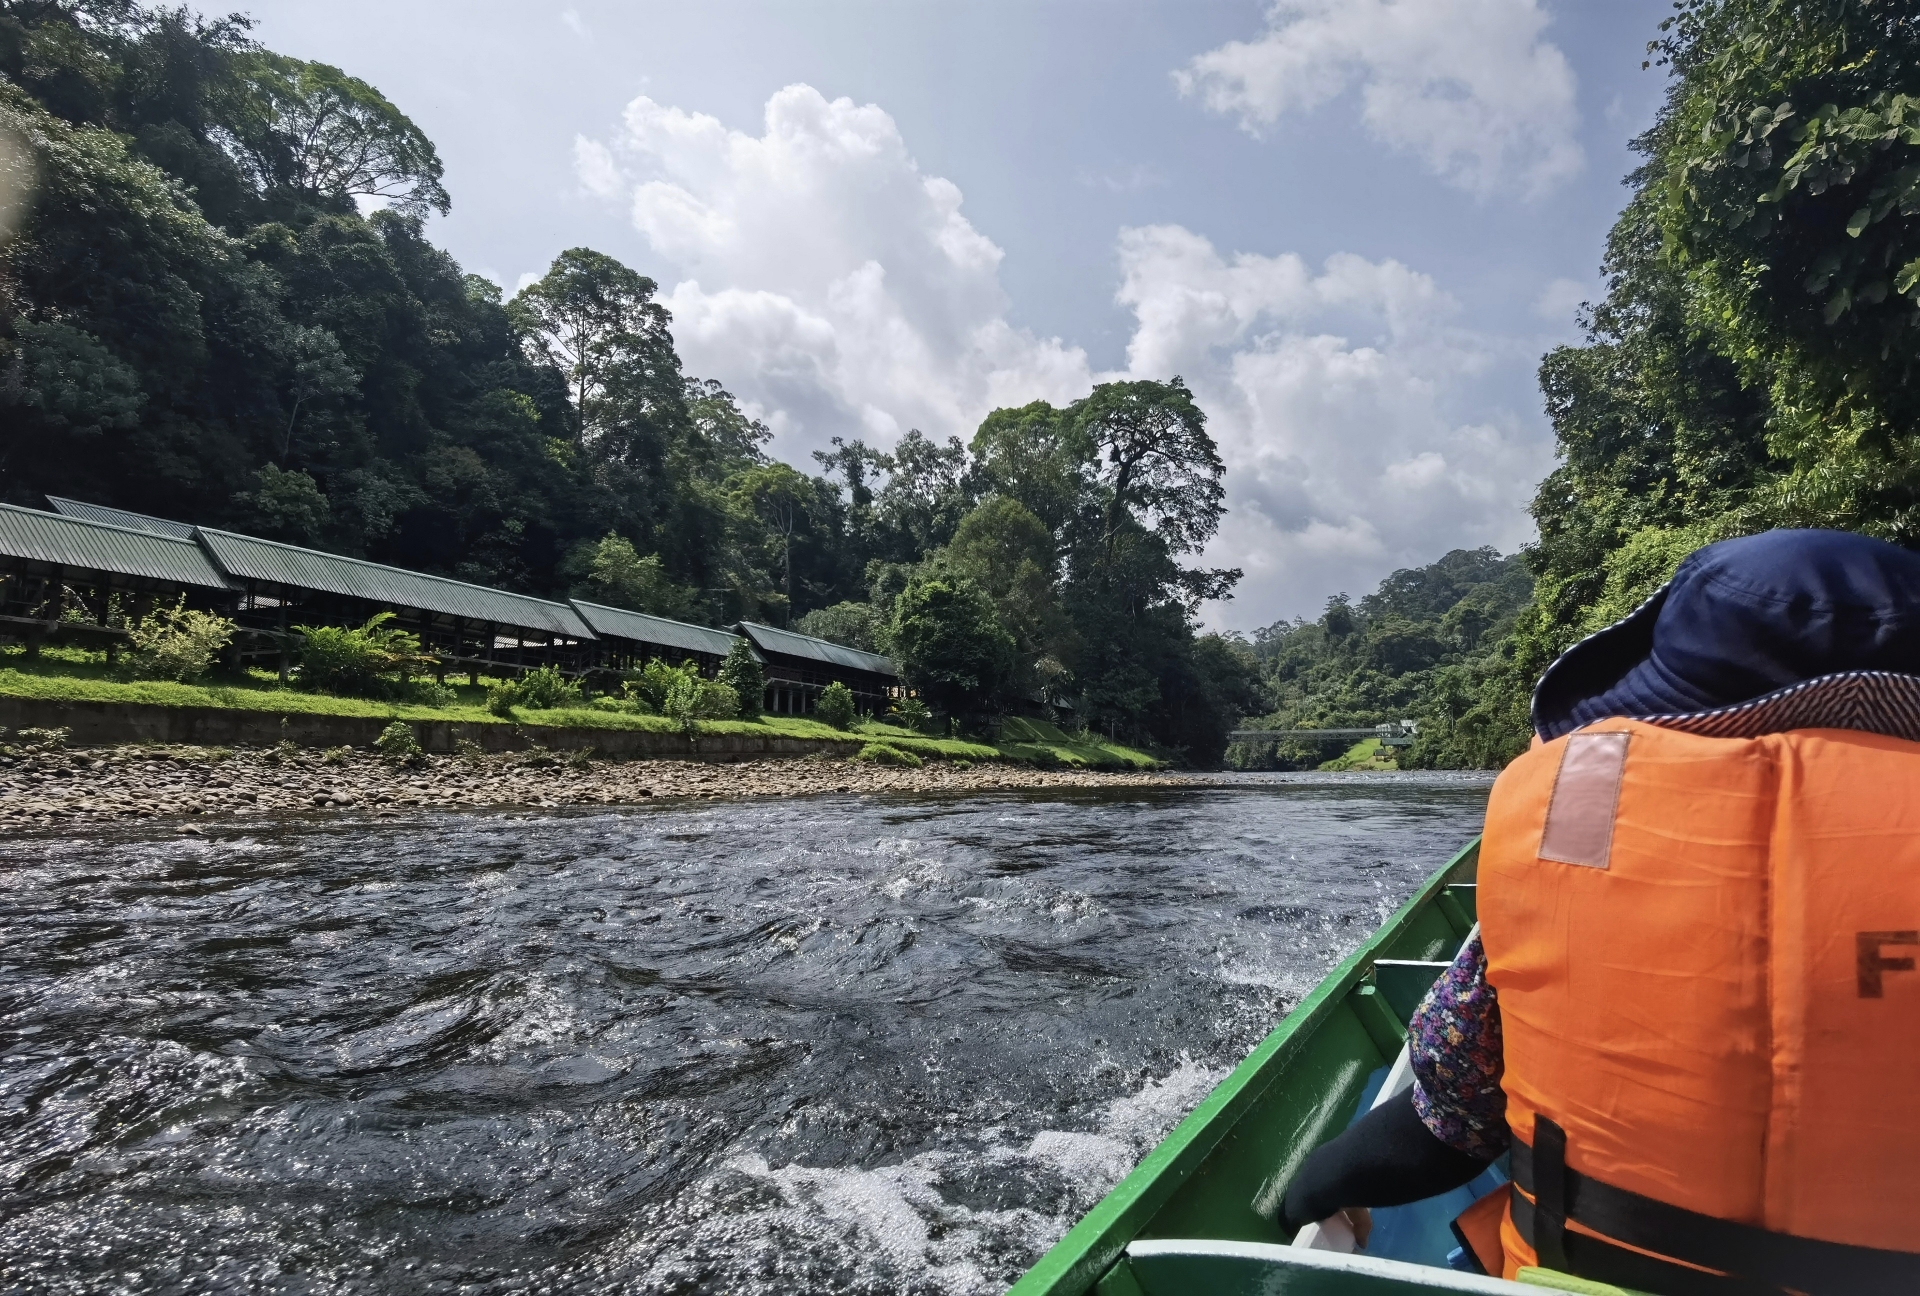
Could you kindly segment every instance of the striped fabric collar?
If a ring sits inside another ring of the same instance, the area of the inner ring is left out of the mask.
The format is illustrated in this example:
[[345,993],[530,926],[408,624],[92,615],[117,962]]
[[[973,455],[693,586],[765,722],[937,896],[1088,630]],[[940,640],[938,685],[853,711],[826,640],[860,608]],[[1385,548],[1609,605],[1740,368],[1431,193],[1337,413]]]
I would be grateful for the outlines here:
[[1734,705],[1699,712],[1631,717],[1646,723],[1707,737],[1746,738],[1800,729],[1831,728],[1869,732],[1920,743],[1920,676],[1892,672],[1857,670],[1816,677]]

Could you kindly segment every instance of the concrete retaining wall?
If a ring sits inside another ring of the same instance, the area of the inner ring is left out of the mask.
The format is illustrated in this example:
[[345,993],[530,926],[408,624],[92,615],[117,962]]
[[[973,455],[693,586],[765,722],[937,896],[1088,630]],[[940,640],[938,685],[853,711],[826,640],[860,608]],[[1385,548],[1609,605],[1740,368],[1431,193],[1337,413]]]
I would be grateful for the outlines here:
[[[271,746],[285,739],[303,747],[369,746],[390,721],[386,719],[203,707],[184,707],[80,701],[58,701],[0,696],[0,728],[69,728],[69,744],[80,747],[149,742],[203,746]],[[408,721],[427,751],[450,752],[463,739],[489,752],[525,750],[536,744],[557,751],[589,749],[608,757],[670,757],[726,760],[765,756],[798,756],[821,752],[844,755],[858,749],[859,740],[825,740],[753,735],[707,735],[699,738],[696,750],[682,734],[632,730],[530,726],[444,721]]]

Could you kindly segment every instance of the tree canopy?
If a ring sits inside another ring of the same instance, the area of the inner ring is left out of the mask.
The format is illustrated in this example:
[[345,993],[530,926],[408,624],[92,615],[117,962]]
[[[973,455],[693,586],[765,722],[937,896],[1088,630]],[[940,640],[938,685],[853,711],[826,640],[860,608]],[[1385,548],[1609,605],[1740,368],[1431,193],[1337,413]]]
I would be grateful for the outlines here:
[[804,627],[855,646],[900,654],[912,679],[954,713],[976,719],[1025,708],[1212,762],[1245,696],[1246,658],[1194,633],[1198,602],[1227,595],[1237,575],[1188,566],[1222,518],[1221,462],[1191,393],[1179,379],[1108,384],[1064,409],[1042,403],[990,413],[970,442],[910,431],[886,448],[843,435],[806,470],[768,457],[769,431],[716,380],[684,374],[656,284],[606,253],[572,247],[511,300],[432,243],[428,223],[451,204],[434,145],[400,107],[346,71],[261,48],[243,17],[214,20],[125,0],[0,0],[0,192],[0,394],[0,498],[37,507],[46,492],[238,530],[548,597],[569,594],[711,624],[744,618]]
[[1462,737],[1429,753],[1445,763],[1496,765],[1526,744],[1531,685],[1557,652],[1623,615],[1665,581],[1684,554],[1713,540],[1785,525],[1857,530],[1909,545],[1920,543],[1920,399],[1913,381],[1920,302],[1920,20],[1898,0],[1683,0],[1649,49],[1671,78],[1654,126],[1634,143],[1642,159],[1603,259],[1607,294],[1587,310],[1585,344],[1549,352],[1539,374],[1560,457],[1532,503],[1539,536],[1525,558],[1537,578],[1535,597],[1467,689],[1448,693]]

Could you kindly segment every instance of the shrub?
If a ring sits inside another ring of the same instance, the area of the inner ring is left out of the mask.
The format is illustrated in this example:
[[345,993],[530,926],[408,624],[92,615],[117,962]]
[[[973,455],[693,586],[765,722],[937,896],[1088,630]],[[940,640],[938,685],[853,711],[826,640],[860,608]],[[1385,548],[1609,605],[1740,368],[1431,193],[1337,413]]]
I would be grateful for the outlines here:
[[643,704],[647,709],[645,713],[665,715],[665,701],[669,692],[682,677],[698,678],[698,670],[690,660],[676,667],[654,657],[629,678],[625,686],[626,696]]
[[951,761],[951,768],[956,771],[965,771],[973,768],[973,762],[963,758]]
[[594,751],[590,748],[582,748],[571,752],[566,758],[565,763],[568,768],[579,771],[590,770]]
[[503,718],[512,718],[514,705],[519,701],[519,692],[516,684],[510,681],[489,685],[487,693],[486,707],[490,714]]
[[404,722],[396,720],[388,725],[376,739],[374,745],[384,761],[397,765],[418,766],[424,762],[425,754],[412,727]]
[[863,762],[910,768],[920,768],[924,762],[916,755],[882,742],[869,742],[852,759]]
[[484,753],[480,745],[472,740],[464,738],[456,738],[453,745],[454,754],[463,758],[472,759],[481,757]]
[[401,700],[423,706],[441,708],[453,706],[460,700],[455,688],[429,680],[423,679],[414,682],[404,688]]
[[515,687],[517,703],[532,709],[549,710],[581,706],[581,692],[578,685],[566,679],[555,667],[547,666],[529,672],[522,677]]
[[668,685],[664,699],[660,699],[660,713],[680,727],[680,731],[689,737],[699,731],[699,721],[723,717],[717,713],[724,709],[729,714],[739,711],[739,697],[733,697],[733,689],[687,672]]
[[298,754],[298,747],[288,739],[282,739],[266,753],[263,759],[272,764],[280,765],[294,760]]
[[760,716],[765,687],[764,672],[748,641],[744,637],[737,640],[719,669],[718,680],[734,690],[738,705],[737,713],[744,718],[751,719]]
[[719,719],[732,719],[738,716],[743,705],[736,690],[723,680],[702,681],[702,714],[704,718]]
[[135,677],[190,682],[205,675],[219,651],[231,641],[236,628],[235,622],[214,614],[187,609],[181,601],[170,608],[158,609],[129,626],[131,648],[125,668]]
[[917,731],[923,731],[932,723],[932,713],[921,698],[911,696],[894,700],[889,709],[889,718],[903,727]]
[[49,728],[26,727],[17,731],[15,735],[19,742],[30,749],[52,751],[65,749],[71,734],[71,729],[67,727]]
[[381,611],[358,628],[301,625],[293,628],[302,635],[299,671],[301,686],[309,690],[347,696],[393,697],[402,685],[383,677],[432,666],[434,658],[423,656],[418,636],[386,624],[395,614]]
[[325,750],[321,758],[323,764],[331,766],[345,765],[352,758],[352,749],[346,745]]
[[626,684],[627,700],[638,713],[662,715],[674,720],[684,733],[691,735],[695,730],[694,722],[701,719],[727,719],[738,715],[742,705],[741,695],[725,680],[707,680],[701,677],[695,664],[689,661],[675,668],[656,658],[652,660]]
[[816,704],[815,715],[820,721],[840,730],[848,730],[854,722],[856,711],[855,700],[850,690],[841,682],[835,681],[822,692]]

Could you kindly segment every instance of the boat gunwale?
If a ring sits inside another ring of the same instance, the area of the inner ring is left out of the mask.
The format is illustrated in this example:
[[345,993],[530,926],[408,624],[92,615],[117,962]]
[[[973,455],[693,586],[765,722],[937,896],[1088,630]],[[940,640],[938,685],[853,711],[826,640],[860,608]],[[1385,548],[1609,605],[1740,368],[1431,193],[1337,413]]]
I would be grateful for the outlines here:
[[1077,1296],[1090,1291],[1143,1229],[1280,1076],[1347,996],[1362,983],[1373,962],[1451,883],[1455,875],[1476,860],[1481,840],[1478,834],[1424,882],[1395,913],[1294,1008],[1219,1085],[1009,1289],[1007,1296]]

